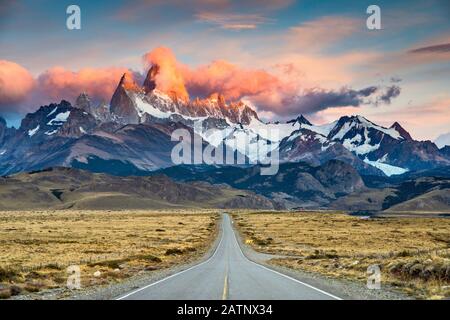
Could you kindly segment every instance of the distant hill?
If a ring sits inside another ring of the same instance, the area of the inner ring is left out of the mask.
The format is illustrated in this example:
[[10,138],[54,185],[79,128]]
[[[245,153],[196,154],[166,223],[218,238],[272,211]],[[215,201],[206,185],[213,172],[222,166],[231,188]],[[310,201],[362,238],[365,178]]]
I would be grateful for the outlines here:
[[325,207],[331,202],[342,196],[367,189],[359,173],[350,165],[344,162],[336,160],[331,160],[320,166],[313,166],[303,162],[297,163],[281,163],[277,174],[264,176],[260,174],[261,166],[240,167],[232,166],[177,166],[159,170],[155,174],[163,174],[179,181],[206,181],[213,184],[226,184],[234,188],[249,190],[258,193],[275,200],[284,206],[291,207]]
[[354,193],[343,197],[330,204],[331,208],[354,211],[364,211],[405,212],[429,212],[450,213],[450,178],[434,177],[424,177],[411,179],[389,187],[376,189],[372,188],[363,192]]
[[7,177],[0,177],[0,210],[51,209],[65,209],[69,208],[84,209],[103,209],[107,210],[124,209],[192,208],[236,208],[275,209],[274,202],[263,196],[257,195],[252,192],[233,189],[227,186],[212,185],[205,182],[194,182],[188,183],[176,182],[164,175],[145,177],[134,176],[122,177],[100,174],[72,168],[53,168],[29,173],[22,173]]

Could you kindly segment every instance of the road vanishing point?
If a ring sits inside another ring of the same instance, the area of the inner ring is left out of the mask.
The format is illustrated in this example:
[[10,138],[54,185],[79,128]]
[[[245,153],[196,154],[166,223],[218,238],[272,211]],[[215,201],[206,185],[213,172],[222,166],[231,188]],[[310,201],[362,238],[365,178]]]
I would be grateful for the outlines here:
[[245,256],[238,242],[232,225],[232,221],[228,214],[224,214],[221,224],[222,229],[220,241],[211,257],[205,261],[189,268],[152,283],[121,296],[116,300],[282,300],[342,300],[336,296],[296,279],[250,260]]

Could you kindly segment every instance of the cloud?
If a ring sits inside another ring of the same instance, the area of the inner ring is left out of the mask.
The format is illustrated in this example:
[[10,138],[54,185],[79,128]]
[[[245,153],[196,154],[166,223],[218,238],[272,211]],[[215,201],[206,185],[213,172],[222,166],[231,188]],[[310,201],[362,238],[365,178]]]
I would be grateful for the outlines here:
[[184,71],[187,67],[184,66],[177,61],[174,54],[169,48],[163,47],[159,47],[147,53],[143,57],[144,63],[148,66],[155,64],[159,66],[159,72],[156,78],[156,85],[158,89],[164,92],[174,94],[179,98],[185,100],[189,100],[189,95],[186,89],[183,75]]
[[[302,59],[298,55],[286,56],[265,69],[237,65],[224,60],[216,60],[207,64],[191,67],[178,61],[172,50],[166,47],[158,47],[142,56],[147,69],[153,65],[159,65],[159,71],[155,78],[156,85],[158,89],[186,101],[193,97],[206,97],[214,93],[222,93],[228,101],[244,99],[255,105],[259,111],[265,114],[275,114],[280,117],[294,116],[300,113],[312,114],[330,108],[336,108],[348,106],[357,107],[368,104],[388,104],[400,94],[400,87],[393,84],[389,87],[369,86],[362,89],[355,89],[340,85],[331,88],[308,80],[303,73],[309,73],[313,71],[320,76],[322,70],[324,75],[335,72],[336,83],[349,82],[347,78],[340,76],[339,69],[320,68],[320,58],[312,64],[305,63],[312,60]],[[126,68],[84,68],[74,72],[61,67],[53,67],[41,74],[34,80],[24,68],[12,63],[28,82],[17,82],[19,90],[14,101],[18,103],[28,95],[27,105],[33,108],[63,99],[74,101],[81,92],[86,92],[96,101],[102,100],[109,101],[123,73],[132,71]],[[350,55],[345,59],[345,63],[367,59],[367,55]],[[142,84],[143,76],[138,73],[133,73],[137,83]],[[8,97],[15,91],[9,88]],[[335,61],[331,59],[328,65]],[[297,63],[288,63],[293,60]]]
[[0,60],[0,111],[7,112],[21,111],[20,103],[25,101],[35,86],[35,82],[31,74],[23,67],[16,63],[5,60]]
[[409,53],[417,54],[428,53],[446,53],[450,52],[450,43],[444,43],[446,44],[442,44],[427,46],[415,49],[409,51]]
[[392,85],[392,86],[386,88],[384,92],[382,93],[377,102],[377,104],[380,102],[386,104],[391,104],[392,99],[397,97],[399,96],[401,92],[401,88],[400,87],[396,85]]
[[13,62],[0,60],[0,112],[9,113],[22,113],[34,110],[40,105],[57,102],[63,99],[71,101],[74,101],[81,92],[87,92],[94,101],[109,101],[122,75],[126,72],[131,72],[137,81],[142,82],[142,78],[140,74],[133,72],[126,68],[84,68],[78,71],[74,72],[61,67],[54,67],[41,74],[35,79],[32,76],[25,68]]
[[404,79],[395,76],[390,78],[390,82],[394,83],[398,83],[402,81]]
[[218,60],[207,65],[201,66],[195,69],[186,69],[185,74],[185,79],[190,92],[196,95],[205,96],[215,92],[219,92],[223,94],[229,99],[239,99],[245,96],[251,96],[274,90],[278,90],[282,85],[279,79],[273,75],[263,70],[242,68],[226,61]]
[[174,91],[182,95],[188,95],[187,92],[194,96],[206,97],[213,93],[222,93],[228,99],[236,100],[248,96],[252,96],[284,90],[293,90],[292,86],[288,83],[284,83],[277,77],[262,69],[256,69],[244,68],[223,60],[217,60],[205,65],[198,66],[197,68],[191,68],[178,61],[172,51],[168,48],[163,47],[159,47],[144,55],[143,59],[147,66],[157,64],[160,68],[159,73],[156,77],[157,88],[166,92]]
[[294,116],[300,114],[311,114],[330,108],[344,107],[345,106],[360,107],[361,105],[370,103],[369,97],[379,91],[379,88],[375,86],[371,86],[359,90],[355,90],[350,88],[344,87],[337,91],[331,90],[327,90],[319,88],[305,89],[301,93],[283,97],[278,105],[267,105],[261,100],[257,107],[267,111],[272,111],[281,116]]
[[163,91],[169,92],[173,91],[182,94],[205,97],[213,93],[222,93],[229,100],[244,99],[256,105],[258,110],[284,117],[297,115],[301,113],[314,113],[329,108],[348,106],[358,107],[365,104],[375,104],[388,103],[400,94],[400,87],[393,85],[387,89],[376,86],[370,86],[359,90],[343,87],[336,90],[326,89],[316,86],[310,87],[300,80],[296,66],[288,64],[278,66],[278,73],[270,72],[264,69],[244,68],[223,60],[214,61],[206,65],[201,65],[195,68],[191,68],[178,61],[173,53],[169,48],[159,47],[144,55],[144,61],[147,65],[158,64],[161,72],[156,76],[157,88]]
[[38,84],[38,95],[47,103],[57,101],[64,99],[72,101],[82,92],[86,92],[95,100],[102,100],[109,101],[122,75],[126,72],[131,72],[126,68],[84,68],[76,72],[71,71],[60,67],[55,67],[48,70],[39,76],[37,80]]
[[318,19],[305,22],[297,26],[290,28],[287,39],[291,47],[301,48],[304,51],[310,51],[319,50],[330,46],[338,41],[355,34],[357,31],[361,31],[364,25],[363,21],[353,18],[337,16],[327,16]]
[[[447,36],[432,39],[424,43],[419,44],[415,47],[386,55],[374,63],[377,68],[388,72],[403,70],[409,70],[430,64],[441,63],[450,61],[450,38]],[[439,43],[436,39],[440,40]],[[437,42],[440,44],[435,44]]]
[[291,0],[247,0],[243,1],[235,0],[192,0],[188,1],[184,0],[137,0],[130,3],[128,2],[118,8],[114,15],[115,18],[124,21],[134,21],[138,20],[149,21],[148,17],[152,16],[151,22],[158,18],[165,11],[169,11],[176,14],[179,19],[188,21],[200,14],[205,13],[216,14],[214,15],[225,17],[244,15],[250,12],[249,16],[253,15],[258,16],[255,12],[262,13],[267,13],[287,7],[295,1]]
[[204,12],[200,12],[195,15],[197,21],[209,23],[218,26],[223,29],[236,30],[243,30],[256,29],[259,25],[268,23],[274,21],[258,14],[234,14],[226,13]]

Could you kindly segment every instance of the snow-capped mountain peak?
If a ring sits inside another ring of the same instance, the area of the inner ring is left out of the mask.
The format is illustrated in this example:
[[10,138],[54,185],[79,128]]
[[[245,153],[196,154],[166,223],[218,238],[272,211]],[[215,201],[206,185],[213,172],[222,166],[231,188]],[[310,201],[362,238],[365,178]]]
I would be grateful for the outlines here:
[[287,123],[290,123],[294,125],[295,123],[307,125],[312,126],[308,119],[307,119],[302,115],[301,115],[294,119],[287,121]]

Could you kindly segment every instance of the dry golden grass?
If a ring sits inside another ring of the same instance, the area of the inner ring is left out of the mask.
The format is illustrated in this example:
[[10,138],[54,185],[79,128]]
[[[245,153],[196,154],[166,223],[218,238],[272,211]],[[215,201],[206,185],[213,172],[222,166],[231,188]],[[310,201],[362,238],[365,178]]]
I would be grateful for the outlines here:
[[[9,293],[16,294],[21,291],[35,292],[45,288],[65,287],[68,275],[65,269],[71,265],[80,265],[83,287],[116,281],[133,275],[142,270],[156,270],[187,262],[206,252],[216,235],[218,215],[214,210],[165,212],[147,211],[73,211],[26,211],[0,212],[0,298],[7,298]],[[100,276],[93,276],[96,271],[100,271]]]
[[297,269],[321,273],[333,277],[367,281],[367,269],[369,265],[379,264],[382,274],[382,283],[393,285],[418,298],[442,298],[450,296],[450,220],[443,218],[391,218],[363,219],[337,213],[255,213],[253,214],[235,214],[234,217],[244,239],[254,247],[257,251],[287,256],[271,260],[273,263]]

